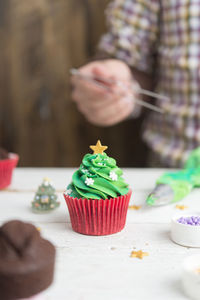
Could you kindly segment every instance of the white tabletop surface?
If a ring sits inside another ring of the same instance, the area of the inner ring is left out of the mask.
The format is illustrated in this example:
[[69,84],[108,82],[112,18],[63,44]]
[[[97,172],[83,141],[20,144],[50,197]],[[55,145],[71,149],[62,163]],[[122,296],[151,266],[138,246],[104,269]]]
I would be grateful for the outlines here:
[[[0,200],[1,204],[0,215],[1,224],[7,220],[16,219],[28,221],[41,228],[41,234],[54,243],[57,249],[57,257],[55,279],[53,284],[44,294],[46,300],[149,300],[182,300],[187,299],[183,294],[180,281],[181,271],[181,264],[186,256],[200,252],[200,250],[182,247],[175,244],[170,240],[170,218],[179,211],[174,204],[157,208],[149,208],[145,206],[146,195],[153,189],[156,179],[165,171],[160,169],[124,169],[124,176],[134,192],[130,204],[142,205],[141,210],[128,210],[127,223],[125,229],[121,232],[113,235],[98,237],[81,235],[72,231],[68,211],[62,193],[71,179],[74,169],[32,168],[17,168],[14,173],[12,185],[6,190],[0,191]],[[31,210],[31,202],[38,187],[44,177],[51,178],[58,193],[61,204],[57,210],[48,214],[34,214]],[[188,206],[187,211],[200,209],[200,190],[195,190],[180,203]],[[141,260],[137,258],[131,258],[130,255],[132,250],[142,250],[150,254]]]

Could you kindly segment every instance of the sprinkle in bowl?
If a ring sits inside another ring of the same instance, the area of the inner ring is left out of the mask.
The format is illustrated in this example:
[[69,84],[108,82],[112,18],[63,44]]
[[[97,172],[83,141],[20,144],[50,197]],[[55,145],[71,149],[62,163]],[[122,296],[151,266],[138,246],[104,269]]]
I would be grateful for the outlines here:
[[172,218],[171,223],[171,237],[172,241],[180,245],[188,247],[200,247],[200,212],[187,212],[185,213],[181,213],[177,214]]

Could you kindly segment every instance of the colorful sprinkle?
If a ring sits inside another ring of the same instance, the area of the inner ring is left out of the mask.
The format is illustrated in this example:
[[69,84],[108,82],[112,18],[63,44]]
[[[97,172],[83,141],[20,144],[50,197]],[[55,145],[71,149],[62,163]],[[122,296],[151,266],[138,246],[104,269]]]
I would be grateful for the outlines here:
[[182,224],[196,226],[200,226],[200,216],[192,216],[188,217],[182,217],[177,220],[177,222]]
[[116,181],[118,179],[118,175],[113,171],[111,171],[109,175],[109,177],[113,180],[111,181]]
[[85,183],[85,184],[89,186],[94,184],[94,180],[91,178],[86,178]]

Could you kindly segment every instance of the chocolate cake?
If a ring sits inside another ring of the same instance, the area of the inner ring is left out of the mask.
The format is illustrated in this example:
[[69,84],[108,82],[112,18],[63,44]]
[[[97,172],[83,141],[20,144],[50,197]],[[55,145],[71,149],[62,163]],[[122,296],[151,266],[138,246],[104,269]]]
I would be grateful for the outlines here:
[[8,152],[4,149],[0,147],[0,160],[7,159],[9,158],[9,156]]
[[39,231],[31,224],[15,220],[5,223],[0,229],[0,300],[11,300],[23,298],[28,298],[39,293],[47,288],[52,283],[54,270],[55,256],[55,247],[48,241],[42,238]]

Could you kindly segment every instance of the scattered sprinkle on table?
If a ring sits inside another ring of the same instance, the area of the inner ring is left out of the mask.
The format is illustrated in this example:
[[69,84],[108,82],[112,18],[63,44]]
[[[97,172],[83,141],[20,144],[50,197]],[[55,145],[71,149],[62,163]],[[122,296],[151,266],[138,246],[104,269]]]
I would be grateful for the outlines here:
[[177,222],[182,224],[196,226],[200,226],[200,216],[192,216],[188,217],[182,217],[177,220]]
[[187,209],[188,207],[189,206],[181,205],[176,205],[176,207],[174,208],[181,210]]
[[41,229],[40,227],[39,227],[36,228],[40,233]]
[[116,247],[111,247],[111,250],[116,250]]
[[130,205],[129,208],[131,210],[139,210],[141,207],[142,206],[136,205]]
[[199,268],[195,270],[196,272],[196,273],[200,274],[200,268]]
[[145,256],[149,256],[149,253],[145,252],[144,252],[141,250],[137,251],[133,251],[131,252],[131,256],[129,257],[134,258],[144,259],[142,258]]

